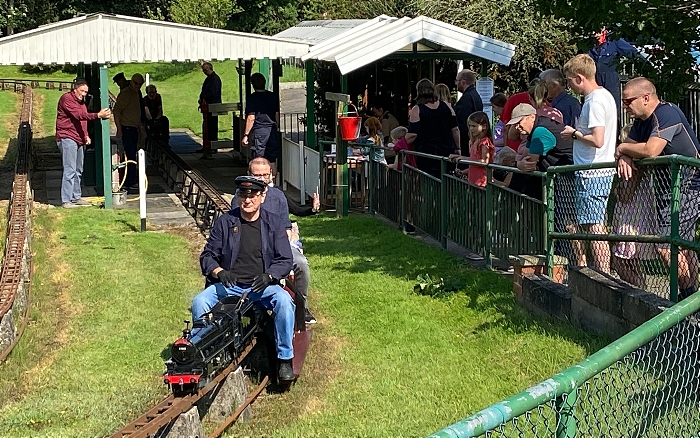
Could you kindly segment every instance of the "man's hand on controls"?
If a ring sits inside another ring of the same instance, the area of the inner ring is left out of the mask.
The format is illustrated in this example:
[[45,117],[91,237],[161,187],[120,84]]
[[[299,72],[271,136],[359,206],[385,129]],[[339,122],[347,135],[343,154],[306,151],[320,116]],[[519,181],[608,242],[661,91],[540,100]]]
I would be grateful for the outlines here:
[[222,270],[218,272],[217,277],[223,285],[227,287],[232,287],[236,285],[237,280],[236,276],[232,271]]
[[257,276],[254,280],[251,287],[253,292],[259,293],[265,290],[274,280],[270,274],[265,273]]

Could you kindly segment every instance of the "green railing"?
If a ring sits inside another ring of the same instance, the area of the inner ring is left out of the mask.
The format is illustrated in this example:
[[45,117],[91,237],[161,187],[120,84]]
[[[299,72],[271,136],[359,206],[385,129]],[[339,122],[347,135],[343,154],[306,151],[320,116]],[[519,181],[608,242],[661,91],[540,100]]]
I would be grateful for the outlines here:
[[[700,293],[695,293],[578,364],[522,392],[489,407],[436,433],[430,437],[474,437],[483,435],[495,437],[623,437],[638,436],[679,437],[700,436],[700,313]],[[555,254],[569,258],[569,264],[587,263],[594,266],[608,259],[610,264],[602,267],[629,282],[677,301],[678,287],[690,281],[692,291],[697,290],[698,264],[695,252],[700,250],[695,223],[700,215],[700,160],[675,155],[637,161],[634,180],[625,182],[613,178],[615,163],[580,166],[550,167],[547,173],[547,266],[552,267]],[[610,199],[604,202],[601,222],[603,233],[592,229],[581,229],[577,224],[601,206],[588,210],[576,200],[575,191],[583,188],[593,193],[610,191]]]
[[464,438],[485,435],[493,437],[551,437],[562,438],[599,436],[608,437],[629,437],[634,436],[665,437],[673,436],[682,437],[698,436],[700,429],[700,365],[698,361],[700,350],[700,328],[695,314],[700,308],[700,294],[696,294],[660,314],[578,364],[532,387],[433,434],[430,438]]
[[[394,170],[374,161],[370,162],[369,181],[370,213],[377,213],[403,227],[414,226],[434,238],[446,248],[448,241],[485,257],[490,268],[493,256],[507,261],[509,255],[521,254],[536,255],[544,254],[546,247],[546,206],[543,201],[524,195],[501,185],[490,182],[493,170],[502,170],[529,175],[545,189],[544,172],[522,172],[517,169],[467,160],[460,161],[468,165],[486,167],[489,184],[485,187],[478,187],[450,173],[456,164],[445,158],[416,152],[402,151],[403,171]],[[439,161],[442,170],[439,178],[405,164],[405,153]]]

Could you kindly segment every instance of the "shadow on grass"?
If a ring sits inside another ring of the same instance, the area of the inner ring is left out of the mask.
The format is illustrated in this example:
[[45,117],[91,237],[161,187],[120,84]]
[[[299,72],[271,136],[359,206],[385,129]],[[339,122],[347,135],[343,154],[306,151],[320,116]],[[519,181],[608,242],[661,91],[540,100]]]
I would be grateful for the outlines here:
[[377,220],[367,216],[342,219],[322,218],[306,220],[301,225],[303,235],[320,237],[306,239],[303,244],[309,255],[318,256],[323,260],[342,259],[330,267],[333,271],[360,274],[378,272],[391,277],[418,283],[417,276],[427,274],[433,279],[443,279],[445,286],[439,293],[430,294],[434,299],[445,300],[456,294],[464,294],[468,299],[465,307],[482,312],[498,312],[494,319],[475,328],[474,332],[484,332],[496,327],[503,327],[516,333],[541,331],[570,340],[580,345],[590,354],[605,346],[608,340],[588,334],[567,324],[548,320],[531,314],[516,304],[512,289],[512,278],[492,271],[474,268],[466,262],[438,248],[427,245]]

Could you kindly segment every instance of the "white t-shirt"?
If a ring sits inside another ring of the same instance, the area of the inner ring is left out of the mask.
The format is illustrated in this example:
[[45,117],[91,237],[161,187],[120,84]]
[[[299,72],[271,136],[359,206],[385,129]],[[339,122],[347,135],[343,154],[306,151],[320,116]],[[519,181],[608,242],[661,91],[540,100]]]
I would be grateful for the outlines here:
[[583,135],[592,134],[592,128],[602,126],[604,127],[604,144],[600,149],[578,140],[573,141],[573,159],[575,165],[615,161],[614,157],[617,133],[617,108],[613,97],[609,91],[601,87],[586,96],[576,128]]

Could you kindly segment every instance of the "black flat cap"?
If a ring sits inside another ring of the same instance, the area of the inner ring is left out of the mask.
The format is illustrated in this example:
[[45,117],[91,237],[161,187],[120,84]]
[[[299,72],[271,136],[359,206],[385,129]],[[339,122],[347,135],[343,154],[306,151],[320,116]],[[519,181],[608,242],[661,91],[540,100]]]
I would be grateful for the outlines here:
[[123,72],[121,72],[112,77],[113,81],[113,82],[117,83],[121,80],[126,81],[126,80],[125,76]]
[[255,177],[251,176],[238,176],[235,180],[237,187],[237,192],[244,194],[255,192],[264,192],[267,186],[265,182]]

